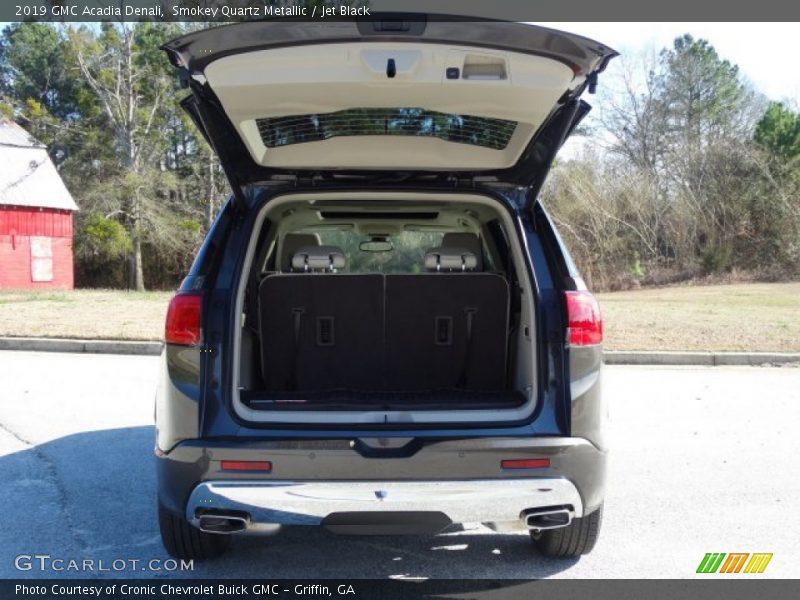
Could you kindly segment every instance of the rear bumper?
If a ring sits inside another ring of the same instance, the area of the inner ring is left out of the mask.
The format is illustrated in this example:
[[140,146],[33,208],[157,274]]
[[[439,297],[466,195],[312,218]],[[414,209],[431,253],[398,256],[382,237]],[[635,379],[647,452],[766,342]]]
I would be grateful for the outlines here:
[[[494,524],[503,529],[526,528],[525,517],[545,508],[563,511],[569,520],[583,515],[582,501],[576,487],[566,478],[528,478],[505,480],[439,481],[324,481],[317,482],[265,481],[208,481],[197,485],[191,493],[186,509],[186,520],[205,530],[204,517],[211,523],[221,515],[235,516],[242,524],[234,530],[250,533],[269,533],[278,525],[320,525],[334,523],[363,527],[370,523],[375,526],[393,524],[406,528],[411,523],[419,525],[428,521],[434,530],[451,523],[477,522]],[[364,512],[369,514],[368,520],[363,518]]]
[[[603,501],[607,454],[585,439],[564,437],[480,438],[426,441],[405,456],[395,450],[391,457],[373,453],[350,440],[223,441],[193,440],[181,443],[168,454],[158,456],[159,501],[167,509],[199,525],[201,516],[226,513],[240,516],[251,533],[264,532],[283,524],[326,524],[337,516],[359,513],[370,516],[433,513],[450,522],[477,522],[498,524],[498,529],[525,527],[523,514],[542,508],[562,507],[574,518],[593,512]],[[270,473],[221,471],[222,460],[270,461],[273,465]],[[549,457],[550,468],[503,470],[501,460]]]

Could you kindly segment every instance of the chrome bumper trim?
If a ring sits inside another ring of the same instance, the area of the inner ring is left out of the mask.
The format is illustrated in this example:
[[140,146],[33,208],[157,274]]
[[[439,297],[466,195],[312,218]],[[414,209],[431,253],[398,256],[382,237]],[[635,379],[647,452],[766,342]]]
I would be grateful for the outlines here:
[[277,525],[319,525],[331,513],[368,512],[442,512],[454,523],[469,522],[507,524],[525,528],[524,513],[544,507],[569,507],[576,518],[582,516],[583,508],[581,498],[575,486],[566,478],[517,478],[498,480],[432,481],[272,481],[265,480],[207,481],[194,487],[187,504],[186,518],[199,527],[199,517],[205,513],[219,514],[227,512],[244,513],[248,518],[248,533],[267,533],[275,530]]

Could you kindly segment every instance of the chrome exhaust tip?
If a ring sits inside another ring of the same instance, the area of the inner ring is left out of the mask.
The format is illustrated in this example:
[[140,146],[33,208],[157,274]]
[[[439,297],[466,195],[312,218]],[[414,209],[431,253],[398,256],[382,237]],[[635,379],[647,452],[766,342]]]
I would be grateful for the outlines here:
[[523,518],[526,526],[532,531],[539,531],[562,528],[568,526],[574,517],[574,511],[569,507],[557,507],[553,508],[532,509],[524,511]]
[[246,531],[250,525],[250,517],[245,513],[231,513],[220,511],[213,511],[197,515],[196,520],[197,527],[202,531],[207,533],[222,534],[232,534]]

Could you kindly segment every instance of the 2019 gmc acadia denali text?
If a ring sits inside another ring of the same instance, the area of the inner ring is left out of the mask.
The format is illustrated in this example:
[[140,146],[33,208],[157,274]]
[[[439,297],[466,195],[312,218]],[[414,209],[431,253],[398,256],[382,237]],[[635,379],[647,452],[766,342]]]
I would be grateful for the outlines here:
[[329,23],[248,22],[191,33],[164,46],[190,93],[181,103],[217,153],[233,189],[168,310],[163,372],[156,402],[159,519],[165,548],[174,556],[200,559],[221,553],[233,533],[265,533],[287,524],[323,525],[338,533],[434,533],[458,522],[482,522],[498,530],[526,529],[542,553],[569,557],[590,551],[598,536],[602,511],[607,445],[602,428],[606,415],[600,392],[602,324],[596,302],[584,285],[537,195],[557,151],[590,108],[581,98],[616,52],[579,36],[518,23],[414,20],[402,27],[377,19]]

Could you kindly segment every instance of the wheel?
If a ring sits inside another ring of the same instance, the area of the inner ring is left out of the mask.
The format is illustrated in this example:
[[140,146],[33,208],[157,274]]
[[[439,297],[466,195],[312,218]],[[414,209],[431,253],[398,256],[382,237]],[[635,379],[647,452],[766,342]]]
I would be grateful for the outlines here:
[[576,518],[566,527],[538,532],[530,532],[533,543],[540,553],[546,556],[559,557],[576,557],[591,552],[595,545],[599,536],[603,508],[602,504],[597,510],[581,518]]
[[229,544],[229,537],[221,534],[212,534],[201,531],[189,523],[185,518],[174,514],[159,504],[158,509],[160,532],[163,545],[169,554],[175,558],[184,559],[202,560],[217,557],[225,551]]

